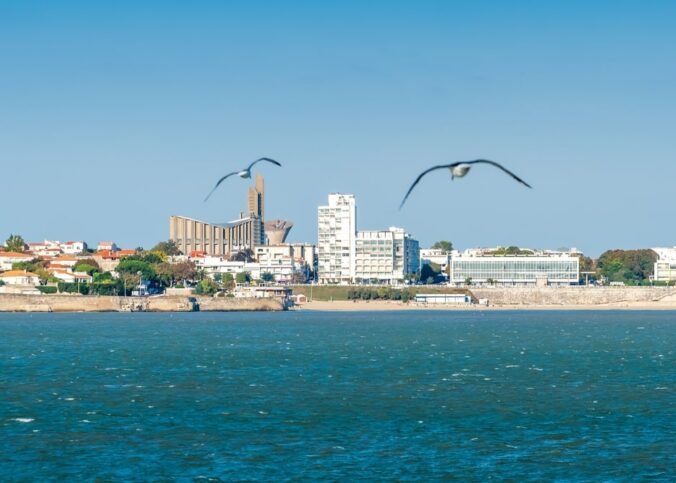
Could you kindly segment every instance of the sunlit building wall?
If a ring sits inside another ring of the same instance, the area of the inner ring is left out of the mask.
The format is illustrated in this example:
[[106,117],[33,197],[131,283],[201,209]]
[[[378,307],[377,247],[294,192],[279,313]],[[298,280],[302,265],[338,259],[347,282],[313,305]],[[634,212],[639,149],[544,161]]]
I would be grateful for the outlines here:
[[450,284],[462,285],[469,281],[473,284],[500,285],[536,286],[540,285],[557,286],[573,285],[579,283],[579,257],[566,255],[554,256],[474,256],[460,255],[451,258],[451,265]]

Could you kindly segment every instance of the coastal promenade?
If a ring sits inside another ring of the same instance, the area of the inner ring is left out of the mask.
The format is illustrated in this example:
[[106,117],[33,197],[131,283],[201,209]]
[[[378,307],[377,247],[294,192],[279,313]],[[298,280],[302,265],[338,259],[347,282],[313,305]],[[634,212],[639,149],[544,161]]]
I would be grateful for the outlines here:
[[[319,295],[300,307],[305,310],[340,311],[414,310],[447,310],[451,309],[470,310],[505,310],[514,309],[525,310],[529,309],[540,310],[593,310],[616,309],[654,310],[676,310],[676,288],[658,287],[572,287],[513,288],[496,287],[482,288],[474,287],[469,289],[474,299],[487,301],[487,305],[481,304],[431,304],[385,300],[353,301],[340,297],[344,289],[337,286],[331,297],[331,290],[319,291]],[[444,293],[439,287],[429,288],[429,293]],[[426,293],[424,289],[417,287],[417,293]],[[448,289],[448,293],[456,293],[459,289]]]
[[281,311],[286,309],[282,303],[273,299],[237,299],[229,297],[173,296],[133,297],[67,295],[68,294],[38,295],[0,294],[0,312],[180,312],[211,311],[215,312],[238,311]]
[[[302,310],[352,311],[373,310],[402,310],[497,309],[556,309],[561,310],[650,309],[676,310],[676,288],[654,287],[615,287],[593,288],[584,287],[498,288],[447,289],[449,293],[471,292],[473,299],[487,301],[487,304],[458,305],[450,304],[441,305],[388,300],[352,301],[344,298],[345,287],[323,287],[312,295],[320,295],[297,307]],[[38,295],[0,294],[0,312],[193,312],[197,311],[214,312],[239,311],[282,311],[286,308],[281,302],[274,299],[171,295],[144,297],[91,296],[66,294]],[[429,287],[429,293],[440,293],[442,289]],[[417,287],[419,293],[426,293],[425,288]],[[294,290],[303,294],[304,290]]]

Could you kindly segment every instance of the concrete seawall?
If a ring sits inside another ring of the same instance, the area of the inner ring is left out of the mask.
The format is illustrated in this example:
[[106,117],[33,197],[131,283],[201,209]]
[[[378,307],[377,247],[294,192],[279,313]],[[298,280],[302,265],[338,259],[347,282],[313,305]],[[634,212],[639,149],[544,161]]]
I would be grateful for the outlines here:
[[590,305],[602,305],[643,302],[650,303],[670,302],[676,299],[676,289],[663,287],[553,287],[531,288],[477,288],[472,287],[471,291],[479,299],[488,299],[490,304],[501,305],[541,305],[545,306]]
[[84,296],[74,295],[34,295],[0,294],[0,312],[142,312],[181,312],[204,311],[279,311],[284,310],[283,303],[273,299],[237,299],[225,297],[216,298],[212,297],[159,296],[151,297]]

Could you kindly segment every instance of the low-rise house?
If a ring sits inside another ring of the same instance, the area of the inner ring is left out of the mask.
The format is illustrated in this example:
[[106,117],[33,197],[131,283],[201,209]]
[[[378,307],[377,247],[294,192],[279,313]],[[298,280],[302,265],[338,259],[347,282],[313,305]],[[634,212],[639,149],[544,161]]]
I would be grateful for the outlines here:
[[97,250],[98,252],[103,251],[108,251],[115,252],[119,251],[119,248],[114,242],[110,241],[100,241],[97,246]]
[[64,282],[69,283],[90,283],[93,281],[93,277],[88,274],[84,272],[73,272],[60,269],[55,270],[50,270],[50,273],[56,278]]
[[39,256],[59,256],[62,252],[60,245],[60,242],[51,240],[44,240],[44,242],[33,242],[27,243],[28,251],[33,254]]
[[72,268],[73,267],[78,263],[78,259],[74,256],[70,255],[61,255],[63,256],[56,257],[52,262],[53,264],[60,265]]
[[60,245],[61,250],[66,254],[71,255],[75,255],[80,254],[87,251],[88,247],[85,241],[68,241]]
[[0,271],[7,271],[12,269],[13,264],[21,262],[29,262],[35,259],[34,255],[24,253],[3,251],[4,252],[0,252]]
[[23,270],[11,270],[0,274],[0,279],[7,285],[23,285],[36,286],[40,284],[40,279],[38,275],[34,273]]
[[277,286],[239,286],[235,292],[235,298],[271,298],[279,300],[283,303],[288,304],[291,302],[292,291],[290,288]]

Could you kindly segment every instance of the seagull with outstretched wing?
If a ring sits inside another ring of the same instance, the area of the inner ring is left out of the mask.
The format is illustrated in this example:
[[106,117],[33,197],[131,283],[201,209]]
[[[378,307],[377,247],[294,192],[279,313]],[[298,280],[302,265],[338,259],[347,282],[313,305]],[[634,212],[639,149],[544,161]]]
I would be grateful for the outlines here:
[[410,194],[423,177],[430,172],[441,169],[449,169],[453,179],[457,177],[460,178],[464,177],[470,170],[474,164],[489,164],[503,171],[519,182],[529,188],[533,188],[531,186],[519,177],[499,164],[493,161],[484,159],[476,159],[478,160],[456,162],[448,164],[434,166],[424,171],[418,176],[410,187],[400,205],[399,209],[402,208]]
[[258,159],[253,162],[246,168],[242,170],[229,173],[218,180],[215,186],[207,196],[204,201],[206,202],[212,194],[219,186],[224,180],[231,176],[236,175],[244,179],[248,179],[251,178],[251,170],[254,165],[258,163],[263,161],[268,162],[281,167],[282,165],[278,162],[270,158],[263,157]]

